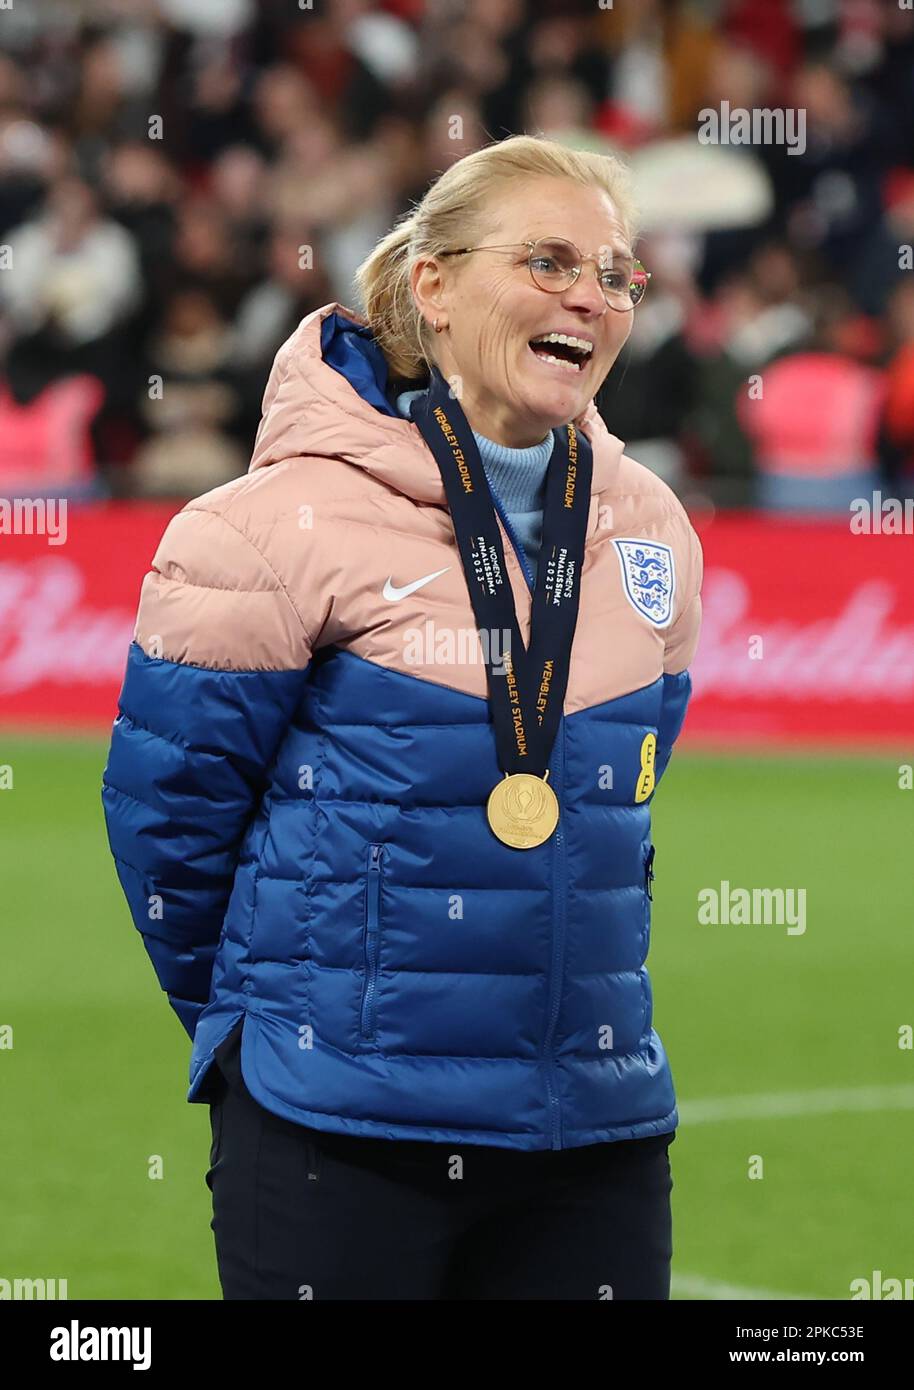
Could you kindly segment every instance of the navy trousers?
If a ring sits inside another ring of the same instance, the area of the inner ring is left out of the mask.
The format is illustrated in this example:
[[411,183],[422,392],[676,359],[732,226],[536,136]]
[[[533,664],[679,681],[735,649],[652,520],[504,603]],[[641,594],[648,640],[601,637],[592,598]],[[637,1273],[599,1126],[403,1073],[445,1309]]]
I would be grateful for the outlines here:
[[216,1064],[208,1076],[212,1143],[206,1181],[211,1191],[217,1264],[224,1299],[411,1300],[557,1300],[669,1299],[671,1252],[671,1177],[668,1149],[676,1133],[554,1151],[525,1152],[478,1145],[387,1140],[327,1133],[277,1117],[250,1097],[240,1072],[240,1023],[216,1052]]

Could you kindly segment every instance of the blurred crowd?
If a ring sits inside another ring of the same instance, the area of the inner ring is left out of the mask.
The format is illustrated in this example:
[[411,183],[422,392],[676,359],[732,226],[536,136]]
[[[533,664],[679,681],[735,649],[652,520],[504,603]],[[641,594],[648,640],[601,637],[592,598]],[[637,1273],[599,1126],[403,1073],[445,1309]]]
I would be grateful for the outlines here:
[[[358,309],[352,273],[371,247],[442,169],[477,146],[522,130],[630,158],[645,216],[639,253],[653,276],[628,344],[597,398],[608,428],[684,497],[785,510],[841,511],[860,493],[914,494],[914,12],[893,0],[384,0],[20,0],[0,10],[0,495],[191,496],[245,472],[273,354],[306,313],[334,299]],[[699,141],[700,112],[739,108],[803,111],[803,145]]]

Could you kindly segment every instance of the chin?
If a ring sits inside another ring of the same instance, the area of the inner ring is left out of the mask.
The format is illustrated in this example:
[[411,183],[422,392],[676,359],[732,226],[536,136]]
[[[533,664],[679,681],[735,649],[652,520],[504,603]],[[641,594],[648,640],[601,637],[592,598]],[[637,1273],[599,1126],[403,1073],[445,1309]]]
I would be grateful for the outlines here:
[[591,396],[576,383],[570,383],[566,386],[559,385],[526,400],[525,405],[531,417],[542,422],[543,432],[564,426],[581,414],[589,405]]

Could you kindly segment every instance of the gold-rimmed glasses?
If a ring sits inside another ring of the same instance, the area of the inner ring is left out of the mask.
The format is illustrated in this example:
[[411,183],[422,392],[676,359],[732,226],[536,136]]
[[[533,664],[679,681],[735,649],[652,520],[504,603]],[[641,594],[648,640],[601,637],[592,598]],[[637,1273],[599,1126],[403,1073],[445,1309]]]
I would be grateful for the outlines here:
[[442,256],[462,255],[481,250],[505,250],[522,245],[528,248],[527,264],[532,279],[539,288],[551,293],[560,293],[575,283],[581,275],[585,261],[594,260],[598,279],[608,306],[620,312],[631,310],[642,300],[651,274],[639,260],[617,255],[608,249],[601,250],[599,255],[583,256],[576,246],[564,238],[544,237],[533,241],[487,246],[467,247],[441,252]]

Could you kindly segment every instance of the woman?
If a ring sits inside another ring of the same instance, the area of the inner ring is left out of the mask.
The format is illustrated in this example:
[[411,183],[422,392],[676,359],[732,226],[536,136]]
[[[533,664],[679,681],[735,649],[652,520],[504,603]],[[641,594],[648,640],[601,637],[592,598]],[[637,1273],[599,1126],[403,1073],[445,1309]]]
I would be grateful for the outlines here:
[[700,618],[701,550],[680,502],[607,432],[591,400],[624,343],[648,275],[632,258],[633,214],[622,165],[542,140],[515,136],[452,165],[359,269],[366,319],[333,303],[308,316],[276,356],[249,474],[190,502],[169,524],[145,580],[102,795],[120,880],[163,987],[193,1041],[188,1100],[212,1104],[211,1187],[220,1278],[225,1298],[669,1298],[671,1143],[678,1119],[669,1066],[653,1024],[647,956],[653,852],[649,804],[684,718]]

